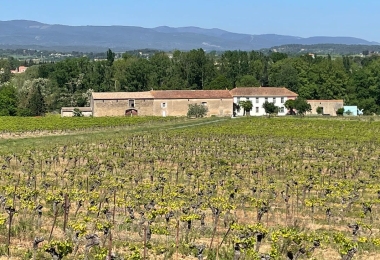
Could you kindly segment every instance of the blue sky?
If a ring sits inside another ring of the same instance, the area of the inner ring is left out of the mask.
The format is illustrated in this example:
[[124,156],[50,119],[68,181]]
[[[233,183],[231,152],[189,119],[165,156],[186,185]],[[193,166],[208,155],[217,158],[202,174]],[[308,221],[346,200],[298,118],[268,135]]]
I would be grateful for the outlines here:
[[262,34],[271,33],[304,37],[317,36],[350,36],[380,42],[380,0],[374,0],[239,0],[230,1],[224,0],[136,0],[43,0],[0,0],[0,21],[20,19],[31,20],[52,24],[77,25],[116,25],[139,26],[149,28],[165,25],[173,27],[194,26],[205,28],[218,28],[233,32],[252,34]]

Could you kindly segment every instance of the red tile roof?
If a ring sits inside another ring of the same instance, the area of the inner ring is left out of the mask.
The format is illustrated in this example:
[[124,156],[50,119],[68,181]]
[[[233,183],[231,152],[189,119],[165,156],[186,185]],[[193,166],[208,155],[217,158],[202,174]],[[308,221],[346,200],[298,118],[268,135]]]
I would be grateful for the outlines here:
[[158,90],[156,91],[151,91],[152,96],[157,99],[212,99],[231,98],[232,100],[232,96],[228,90]]
[[150,92],[151,91],[146,91],[144,92],[93,92],[92,94],[92,98],[95,100],[103,100],[122,99],[153,99],[153,97]]
[[231,90],[231,91],[232,96],[252,96],[257,97],[255,96],[268,97],[295,97],[299,95],[289,90],[284,87],[238,87],[240,88],[235,88]]

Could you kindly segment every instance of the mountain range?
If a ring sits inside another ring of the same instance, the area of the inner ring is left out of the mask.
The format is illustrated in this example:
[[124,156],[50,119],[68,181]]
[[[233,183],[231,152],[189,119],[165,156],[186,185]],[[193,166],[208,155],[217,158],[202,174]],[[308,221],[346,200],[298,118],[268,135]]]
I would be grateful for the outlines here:
[[367,45],[379,45],[379,43],[353,37],[336,37],[318,36],[306,38],[285,35],[269,34],[254,35],[230,32],[216,28],[212,29],[206,29],[195,27],[183,27],[175,28],[166,26],[162,26],[154,28],[147,28],[132,26],[77,26],[57,25],[46,24],[34,21],[22,20],[13,20],[11,21],[0,21],[0,48],[6,49],[23,48],[29,48],[63,50],[71,50],[102,51],[110,48],[114,51],[121,51],[141,49],[154,49],[168,51],[176,49],[181,50],[188,50],[202,48],[207,51],[215,50],[219,51],[232,50],[256,50],[289,44],[328,44]]

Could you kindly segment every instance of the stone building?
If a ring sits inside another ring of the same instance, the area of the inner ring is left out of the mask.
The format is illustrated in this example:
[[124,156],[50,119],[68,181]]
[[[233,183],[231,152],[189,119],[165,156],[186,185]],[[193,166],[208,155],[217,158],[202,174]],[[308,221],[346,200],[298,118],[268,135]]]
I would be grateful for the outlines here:
[[336,113],[339,108],[343,108],[343,100],[307,100],[307,101],[311,106],[311,112],[306,113],[309,115],[317,115],[317,108],[320,107],[322,108],[322,113],[320,114],[334,116],[338,115]]
[[103,92],[105,93],[96,92],[92,93],[90,104],[93,117],[112,116],[138,115],[149,116],[187,116],[188,104],[198,104],[208,106],[208,112],[207,116],[232,116],[233,101],[229,90],[166,90],[156,91],[155,90],[143,92]]
[[94,117],[113,116],[139,115],[148,116],[152,115],[153,102],[154,98],[149,90],[145,92],[93,92],[91,98],[90,105],[92,109],[92,114]]
[[228,90],[163,90],[159,91],[150,91],[154,98],[153,107],[153,116],[186,116],[188,110],[189,104],[197,104],[207,106],[208,110],[207,116],[232,116],[233,103],[232,96]]

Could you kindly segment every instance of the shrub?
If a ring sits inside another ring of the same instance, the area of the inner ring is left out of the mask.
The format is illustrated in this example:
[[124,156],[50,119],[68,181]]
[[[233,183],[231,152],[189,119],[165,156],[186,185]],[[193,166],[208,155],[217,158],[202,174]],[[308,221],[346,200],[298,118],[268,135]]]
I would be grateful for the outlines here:
[[198,117],[203,117],[207,115],[208,110],[207,106],[203,105],[193,104],[189,104],[188,112],[187,113],[187,117],[192,118],[190,117],[200,118]]
[[338,116],[342,116],[344,113],[344,108],[340,108],[338,109],[337,109],[336,113]]
[[316,110],[317,114],[319,114],[319,115],[323,114],[323,107],[317,107]]
[[73,112],[73,116],[76,117],[83,117],[83,113],[77,108],[74,108]]

